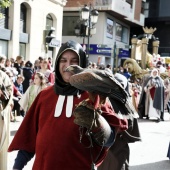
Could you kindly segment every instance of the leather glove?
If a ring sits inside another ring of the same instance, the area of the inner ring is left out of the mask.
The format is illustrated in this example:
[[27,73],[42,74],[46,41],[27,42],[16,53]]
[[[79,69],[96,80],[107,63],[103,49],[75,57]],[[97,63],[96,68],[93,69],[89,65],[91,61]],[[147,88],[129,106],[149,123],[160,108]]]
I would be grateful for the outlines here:
[[87,128],[87,129],[90,133],[92,137],[95,141],[97,143],[100,145],[104,145],[108,140],[111,134],[111,130],[110,126],[106,120],[105,120],[101,114],[102,114],[102,111],[98,108],[99,109],[94,109],[94,106],[91,104],[86,100],[84,100],[76,107],[73,113],[74,117],[75,115],[74,123],[80,126]]

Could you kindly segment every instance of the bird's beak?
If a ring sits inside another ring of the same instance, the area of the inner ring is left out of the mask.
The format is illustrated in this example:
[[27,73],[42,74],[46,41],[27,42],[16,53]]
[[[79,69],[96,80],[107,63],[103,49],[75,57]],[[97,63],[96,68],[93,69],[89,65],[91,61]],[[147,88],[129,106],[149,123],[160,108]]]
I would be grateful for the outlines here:
[[73,68],[69,66],[64,70],[67,72],[69,72],[73,70]]

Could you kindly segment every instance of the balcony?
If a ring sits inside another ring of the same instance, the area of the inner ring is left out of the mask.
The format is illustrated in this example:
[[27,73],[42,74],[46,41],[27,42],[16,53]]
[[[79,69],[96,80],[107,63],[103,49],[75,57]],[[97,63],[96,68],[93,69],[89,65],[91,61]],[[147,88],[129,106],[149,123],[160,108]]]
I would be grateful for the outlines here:
[[[137,21],[135,18],[135,9],[130,7],[132,6],[124,0],[94,0],[94,5],[96,9],[100,12],[105,12],[118,19],[128,24],[129,25],[139,25],[143,26],[144,24],[144,15],[139,13],[139,16]],[[74,12],[80,10],[82,4],[76,3],[75,1],[74,5],[70,3],[68,7],[66,3],[66,6],[64,7],[64,11]],[[138,0],[136,0],[137,3]]]
[[124,20],[124,21],[129,23],[130,24],[144,25],[144,15],[142,14],[140,14],[139,20],[135,20],[134,13],[135,9],[133,7],[132,9],[130,4],[125,1],[127,0],[110,0],[106,1],[100,0],[101,1],[97,0],[96,0],[95,5],[96,3],[96,8],[100,11],[104,11],[119,19]]

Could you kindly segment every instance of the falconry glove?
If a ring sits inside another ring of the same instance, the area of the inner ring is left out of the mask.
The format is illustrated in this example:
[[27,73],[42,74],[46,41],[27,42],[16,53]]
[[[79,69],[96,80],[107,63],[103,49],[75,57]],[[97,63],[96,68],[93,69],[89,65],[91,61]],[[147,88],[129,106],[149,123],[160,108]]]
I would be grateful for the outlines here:
[[74,122],[76,124],[82,127],[85,127],[90,134],[92,138],[97,144],[102,146],[107,143],[108,140],[112,132],[110,125],[108,123],[101,114],[102,114],[102,112],[99,108],[95,109],[93,105],[87,100],[84,100],[76,107],[73,113],[75,117]]

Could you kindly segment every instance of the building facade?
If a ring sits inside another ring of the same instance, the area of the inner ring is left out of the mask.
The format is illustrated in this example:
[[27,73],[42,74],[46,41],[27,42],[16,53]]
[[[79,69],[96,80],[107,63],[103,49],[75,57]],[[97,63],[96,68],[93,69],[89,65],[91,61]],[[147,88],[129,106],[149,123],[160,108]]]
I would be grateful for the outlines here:
[[[154,36],[158,38],[160,42],[158,52],[162,57],[170,57],[170,33],[169,35],[170,29],[170,11],[169,9],[170,5],[170,1],[168,0],[146,0],[145,7],[144,5],[145,22],[145,26],[149,27],[147,28],[153,27],[151,28],[156,28],[158,29],[154,32]],[[132,28],[131,35],[135,35],[133,34],[139,35],[143,33],[143,30],[137,26]],[[152,49],[152,42],[150,41],[148,45],[148,49],[151,54],[152,54],[153,50]]]
[[[66,4],[66,0],[14,0],[12,5],[8,8],[0,9],[4,16],[0,20],[0,54],[6,55],[9,59],[11,57],[16,58],[17,55],[22,55],[25,60],[29,60],[34,61],[40,56],[50,56],[55,58],[56,54],[61,43],[62,35],[62,30],[63,8]],[[50,32],[53,32],[53,37],[52,35],[51,40],[47,42],[46,36],[50,37]]]
[[[120,65],[122,60],[130,56],[129,44],[130,36],[130,29],[132,25],[144,26],[144,20],[143,7],[146,0],[93,0],[89,1],[83,0],[69,0],[64,8],[63,21],[63,34],[62,41],[64,42],[70,39],[75,40],[84,45],[85,48],[89,47],[89,61],[94,62],[98,64],[106,64],[104,65],[111,64],[113,67],[115,64],[115,59],[118,55],[118,65]],[[97,24],[95,26],[96,30],[96,34],[90,35],[90,39],[86,33],[86,36],[77,36],[75,33],[75,29],[76,25],[80,22],[80,12],[85,4],[90,7],[97,9],[99,13]],[[88,37],[89,41],[90,45],[88,43]]]

